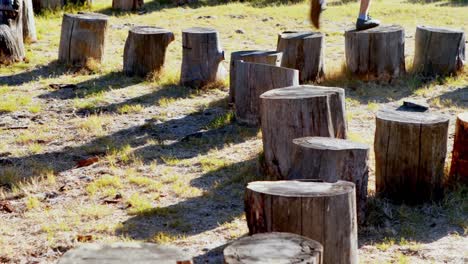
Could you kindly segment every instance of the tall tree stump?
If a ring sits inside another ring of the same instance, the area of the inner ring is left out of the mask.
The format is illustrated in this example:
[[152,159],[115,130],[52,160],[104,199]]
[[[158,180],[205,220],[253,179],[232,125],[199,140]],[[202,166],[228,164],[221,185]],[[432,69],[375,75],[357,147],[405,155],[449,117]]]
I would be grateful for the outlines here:
[[23,0],[23,20],[22,18],[23,26],[23,39],[24,41],[29,43],[33,43],[37,41],[37,37],[35,23],[32,1],[33,0]]
[[346,138],[347,129],[345,119],[344,90],[340,88],[324,87],[319,86],[301,85],[271,90],[261,95],[260,113],[261,119],[261,126],[265,160],[264,164],[264,171],[268,178],[274,180],[286,179],[290,172],[293,159],[293,139],[310,136],[316,136],[342,138]]
[[422,26],[418,26],[416,30],[415,39],[415,52],[413,66],[414,70],[426,76],[442,76],[454,74],[463,68],[465,57],[465,36],[463,30],[455,30],[442,28],[438,28]]
[[62,24],[59,52],[59,61],[67,64],[84,66],[91,59],[99,63],[102,62],[105,46],[105,40],[108,23],[108,18],[106,15],[91,13],[83,13],[79,14],[64,14]]
[[273,232],[269,233],[257,234],[236,240],[224,249],[224,260],[226,264],[283,263],[312,264],[321,264],[323,256],[323,247],[319,242],[296,234],[288,233]]
[[450,183],[459,183],[463,184],[468,185],[468,112],[465,112],[458,115],[457,118],[455,132],[450,173]]
[[354,183],[342,181],[334,183],[299,181],[292,181],[259,181],[249,183],[246,189],[245,198],[245,206],[246,218],[250,234],[270,232],[289,232],[304,236],[315,240],[323,245],[323,263],[358,263],[356,209]]
[[277,50],[283,52],[283,56],[281,66],[284,67],[291,68],[299,70],[299,74],[300,82],[302,83],[319,81],[324,75],[324,34],[317,32],[308,32],[286,31],[278,35]]
[[191,264],[192,262],[190,258],[178,248],[174,247],[159,245],[148,243],[125,243],[103,244],[92,243],[90,244],[84,244],[74,249],[67,251],[58,262],[58,264],[93,264],[97,263],[108,264],[121,264],[134,263],[149,264],[153,263],[164,264]]
[[162,28],[145,26],[133,27],[129,32],[129,34],[125,44],[124,53],[124,72],[128,75],[136,75],[144,77],[151,73],[158,73],[162,69],[164,65],[167,46],[174,40],[174,36],[172,32]]
[[345,32],[345,48],[346,62],[348,70],[360,78],[370,80],[375,79],[387,81],[405,74],[404,41],[404,30],[401,26],[393,25],[391,26],[381,26],[366,30],[358,31],[353,29]]
[[9,64],[23,60],[25,56],[24,44],[23,39],[23,23],[22,19],[23,15],[23,0],[14,0],[10,3],[5,5],[0,4],[0,64]]
[[376,116],[376,126],[374,146],[376,165],[376,190],[377,194],[387,197],[395,201],[413,204],[440,199],[442,194],[444,168],[447,148],[447,139],[449,119],[441,116],[428,113],[387,110],[380,110]]
[[236,119],[239,123],[254,126],[258,125],[260,122],[260,116],[259,112],[260,106],[260,95],[267,91],[277,88],[279,88],[299,85],[299,73],[297,70],[264,64],[236,61],[236,82],[235,105]]
[[65,4],[65,0],[32,0],[33,4],[34,11],[37,12],[41,12],[45,10],[54,10],[61,9]]
[[238,51],[231,53],[230,66],[229,74],[230,82],[229,97],[228,99],[230,104],[234,103],[235,98],[236,84],[236,61],[241,60],[245,62],[249,62],[267,64],[276,66],[280,66],[282,56],[282,52],[272,51],[250,50],[245,51]]
[[144,4],[144,0],[112,0],[112,8],[117,10],[126,11],[135,11],[142,8]]
[[224,53],[220,46],[218,33],[216,30],[209,28],[193,27],[182,31],[183,59],[182,57],[181,76],[180,81],[182,85],[194,88],[199,88],[216,81],[224,78],[226,73],[224,68],[220,64],[224,59]]
[[369,166],[368,162],[369,154],[369,147],[368,145],[343,139],[320,137],[305,137],[292,140],[294,145],[292,167],[290,174],[288,175],[288,179],[318,179],[327,182],[335,182],[339,180],[354,182],[356,189],[357,217],[359,223],[364,223],[366,213],[368,180]]

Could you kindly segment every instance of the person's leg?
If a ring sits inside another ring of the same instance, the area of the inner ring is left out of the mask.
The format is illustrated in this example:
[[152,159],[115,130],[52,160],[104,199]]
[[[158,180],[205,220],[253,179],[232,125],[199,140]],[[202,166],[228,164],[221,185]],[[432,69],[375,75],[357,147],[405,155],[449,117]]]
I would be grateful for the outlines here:
[[359,15],[357,20],[356,23],[356,29],[359,30],[363,30],[372,28],[376,27],[380,25],[380,21],[373,19],[368,15],[368,11],[370,6],[371,0],[361,0],[360,7]]
[[371,0],[362,0],[360,1],[360,5],[359,18],[362,19],[367,19],[368,12],[370,5]]

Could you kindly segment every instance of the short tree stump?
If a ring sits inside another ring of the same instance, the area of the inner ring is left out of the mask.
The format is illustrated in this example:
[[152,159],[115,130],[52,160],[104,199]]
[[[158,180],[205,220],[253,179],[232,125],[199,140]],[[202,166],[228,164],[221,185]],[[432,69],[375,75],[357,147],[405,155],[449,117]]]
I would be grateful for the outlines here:
[[450,174],[450,182],[455,184],[458,183],[468,185],[468,112],[465,112],[458,115],[457,118],[455,132],[453,149],[452,156],[452,160]]

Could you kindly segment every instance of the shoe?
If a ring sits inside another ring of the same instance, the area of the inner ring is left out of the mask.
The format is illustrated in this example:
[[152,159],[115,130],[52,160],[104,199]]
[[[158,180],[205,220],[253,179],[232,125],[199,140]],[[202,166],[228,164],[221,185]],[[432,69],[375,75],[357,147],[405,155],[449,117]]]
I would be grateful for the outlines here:
[[362,19],[358,18],[356,22],[356,28],[358,31],[363,30],[364,30],[376,27],[380,25],[380,21],[372,18],[369,15],[367,19],[367,20]]
[[310,19],[313,25],[318,29],[320,28],[320,15],[323,10],[325,10],[326,4],[325,0],[311,0]]

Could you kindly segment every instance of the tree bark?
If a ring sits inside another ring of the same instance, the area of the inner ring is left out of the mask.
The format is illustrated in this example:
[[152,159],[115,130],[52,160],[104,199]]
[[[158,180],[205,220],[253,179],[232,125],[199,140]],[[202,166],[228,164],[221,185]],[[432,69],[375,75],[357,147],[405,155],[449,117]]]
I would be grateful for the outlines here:
[[108,25],[108,17],[102,14],[88,13],[82,13],[80,14],[64,14],[63,18],[59,51],[59,61],[66,64],[77,65],[84,66],[91,59],[101,64],[104,54],[106,33]]
[[41,12],[47,9],[51,10],[55,10],[60,9],[65,5],[65,0],[32,0],[34,12]]
[[316,136],[342,138],[346,138],[347,129],[345,120],[344,89],[338,88],[304,85],[290,87],[271,90],[265,93],[260,96],[261,100],[260,110],[262,135],[265,159],[264,171],[268,178],[276,180],[287,179],[291,168],[293,156],[293,139],[310,136]]
[[324,36],[322,33],[314,32],[285,31],[278,36],[277,50],[283,52],[283,56],[281,64],[282,67],[292,68],[299,70],[299,77],[301,83],[320,81],[324,76]]
[[468,185],[468,112],[458,114],[456,124],[453,149],[452,156],[452,160],[450,172],[450,182],[456,184],[458,183]]
[[398,202],[405,202],[411,204],[421,203],[442,198],[443,176],[447,148],[448,118],[428,113],[387,110],[380,110],[376,116],[376,128],[374,145],[376,164],[376,190],[378,194]]
[[113,0],[112,3],[112,8],[117,10],[126,11],[135,11],[142,8],[144,4],[144,0]]
[[180,81],[182,85],[194,88],[200,88],[208,84],[224,78],[226,73],[224,68],[220,64],[224,59],[224,53],[220,46],[218,33],[215,29],[207,28],[193,27],[182,31],[183,58],[182,59],[181,76]]
[[456,30],[441,28],[437,28],[422,26],[418,26],[416,30],[415,39],[415,53],[413,65],[414,71],[420,73],[426,76],[444,76],[454,74],[462,69],[465,61],[465,36],[463,30]]
[[393,25],[391,26],[381,26],[374,28],[360,31],[354,30],[349,30],[345,32],[345,51],[347,68],[353,74],[360,78],[368,80],[378,79],[377,80],[389,81],[405,74],[404,41],[404,29],[400,26]]
[[245,237],[235,241],[224,249],[224,260],[226,264],[243,264],[266,263],[280,263],[315,264],[322,264],[323,252],[323,246],[316,241],[296,234],[288,233],[273,232],[271,233],[256,234],[252,236]]
[[297,70],[264,64],[237,61],[235,64],[236,66],[236,92],[235,105],[236,119],[239,123],[253,126],[257,126],[260,122],[260,116],[259,111],[261,102],[259,97],[263,93],[272,89],[299,85],[299,81],[298,79],[299,73]]
[[245,62],[259,63],[272,65],[276,66],[280,66],[282,56],[282,52],[272,51],[249,50],[247,51],[239,51],[231,53],[230,65],[229,78],[230,76],[229,102],[230,104],[234,103],[235,98],[236,84],[236,61],[241,60]]
[[153,73],[158,74],[162,69],[164,65],[167,46],[174,40],[174,36],[172,32],[162,28],[145,26],[141,26],[139,27],[135,27],[130,30],[125,44],[124,53],[124,71],[128,76],[136,75],[144,77]]
[[349,181],[354,183],[356,187],[357,218],[359,223],[364,223],[366,212],[368,180],[369,166],[368,162],[369,154],[369,145],[342,139],[322,137],[305,137],[292,140],[294,145],[292,167],[291,171],[287,179],[318,179],[327,182],[335,182],[339,180]]
[[23,2],[20,0],[14,0],[12,5],[0,5],[0,64],[8,64],[20,61],[24,59],[25,55],[24,45],[23,38],[23,26],[22,22],[23,10]]
[[23,25],[23,36],[24,42],[31,43],[33,43],[37,41],[36,29],[35,24],[34,13],[33,11],[32,0],[23,0],[23,21],[22,19]]
[[334,183],[299,181],[259,181],[249,183],[246,189],[245,198],[245,206],[246,218],[250,234],[270,232],[289,232],[304,236],[315,240],[323,245],[323,263],[332,263],[336,264],[347,263],[358,263],[356,209],[354,183],[342,181]]

